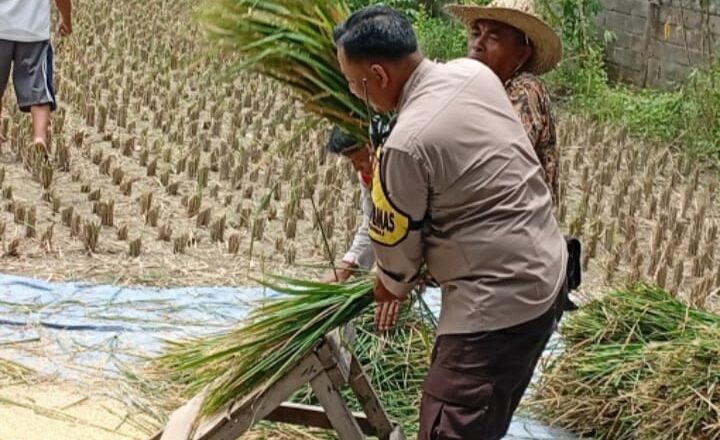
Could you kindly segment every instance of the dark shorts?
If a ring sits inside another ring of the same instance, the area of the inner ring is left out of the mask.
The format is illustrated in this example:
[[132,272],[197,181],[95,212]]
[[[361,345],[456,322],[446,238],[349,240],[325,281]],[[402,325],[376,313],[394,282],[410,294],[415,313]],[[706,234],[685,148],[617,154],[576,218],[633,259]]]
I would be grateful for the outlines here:
[[463,335],[439,335],[434,348],[430,369],[424,381],[421,407],[419,440],[499,440],[507,433],[513,414],[530,382],[537,363],[563,313],[567,292],[563,290],[549,311],[536,319],[507,329]]
[[18,42],[0,39],[0,97],[4,94],[11,72],[17,100],[20,110],[29,113],[31,106],[50,105],[52,111],[56,109],[56,103],[53,82],[53,54],[51,45],[49,41],[31,42]]

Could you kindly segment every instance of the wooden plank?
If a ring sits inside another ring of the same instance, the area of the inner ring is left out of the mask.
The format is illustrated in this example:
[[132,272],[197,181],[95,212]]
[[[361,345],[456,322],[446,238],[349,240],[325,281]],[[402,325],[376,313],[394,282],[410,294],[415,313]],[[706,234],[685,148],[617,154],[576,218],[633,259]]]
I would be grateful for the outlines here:
[[345,360],[341,352],[341,345],[339,335],[336,333],[328,335],[323,342],[316,350],[317,355],[326,371],[330,374],[334,384],[339,387],[347,383],[349,377],[350,365]]
[[159,440],[187,440],[191,436],[194,423],[201,409],[205,394],[199,393],[187,403],[172,413]]
[[309,354],[299,364],[276,382],[270,386],[262,393],[249,397],[234,405],[228,410],[201,424],[192,438],[194,440],[235,440],[239,437],[257,422],[265,417],[303,385],[309,382],[325,370],[315,354]]
[[[313,426],[336,430],[342,440],[359,440],[375,433],[381,440],[405,440],[400,427],[394,428],[356,357],[344,347],[337,332],[332,332],[289,372],[269,387],[233,405],[228,409],[202,422],[194,434],[189,434],[202,400],[199,395],[174,413],[166,430],[153,436],[150,440],[235,440],[261,419]],[[282,403],[304,384],[309,382],[324,409]],[[365,414],[351,412],[340,394],[339,388],[348,381],[365,410]]]
[[341,344],[341,351],[342,357],[348,366],[348,368],[351,362],[351,357],[355,354],[349,347],[354,347],[357,337],[357,331],[352,321],[345,326],[343,331],[339,340]]
[[345,345],[349,345],[350,346],[354,345],[357,337],[357,330],[355,326],[352,322],[348,322],[343,328],[341,340],[344,341]]
[[310,383],[315,394],[324,409],[333,428],[338,434],[340,440],[364,440],[365,436],[363,433],[329,374],[326,372],[316,376]]
[[351,357],[353,356],[352,352],[348,350],[345,344],[343,344],[339,331],[330,334],[325,341],[331,351],[337,360],[338,368],[342,374],[343,380],[343,384],[346,384],[349,378]]
[[[327,415],[322,407],[285,402],[266,417],[265,420],[282,423],[326,429],[334,429]],[[375,429],[369,422],[364,413],[353,412],[352,415],[365,435],[375,435]]]
[[[202,422],[192,437],[193,440],[235,440],[256,422],[271,412],[298,389],[324,370],[316,355],[311,353],[303,359],[283,377],[269,387],[262,393],[257,393],[248,397]],[[150,440],[159,440],[165,431],[161,431],[150,438]],[[175,440],[186,440],[184,439],[171,439]]]
[[382,440],[388,440],[393,432],[394,428],[375,391],[369,381],[356,356],[352,356],[350,368],[350,372],[349,385],[357,397],[363,409],[365,414],[377,433],[378,438]]

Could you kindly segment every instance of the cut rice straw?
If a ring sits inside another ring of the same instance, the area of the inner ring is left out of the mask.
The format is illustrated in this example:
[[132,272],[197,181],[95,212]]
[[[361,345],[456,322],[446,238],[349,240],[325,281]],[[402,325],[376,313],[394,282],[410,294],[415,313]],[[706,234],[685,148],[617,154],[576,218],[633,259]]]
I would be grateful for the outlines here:
[[720,382],[720,316],[688,307],[660,288],[639,284],[626,290],[619,290],[591,303],[568,317],[561,332],[567,345],[565,353],[547,361],[531,405],[536,415],[545,421],[597,439],[646,439],[660,440],[691,439],[706,440],[720,438],[719,410],[720,398],[717,387]]

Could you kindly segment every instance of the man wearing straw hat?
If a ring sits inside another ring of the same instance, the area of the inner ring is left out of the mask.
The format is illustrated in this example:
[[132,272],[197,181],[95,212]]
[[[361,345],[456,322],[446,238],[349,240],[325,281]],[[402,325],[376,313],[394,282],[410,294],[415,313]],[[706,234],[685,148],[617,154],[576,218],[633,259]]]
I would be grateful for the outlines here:
[[334,33],[338,62],[352,92],[378,112],[397,111],[394,128],[378,152],[371,188],[373,206],[368,228],[378,266],[375,284],[376,324],[381,331],[394,326],[400,303],[420,281],[423,264],[442,287],[442,300],[437,337],[428,374],[423,383],[419,440],[444,439],[495,440],[505,436],[513,414],[531,378],[535,366],[565,307],[567,247],[553,214],[552,197],[533,146],[498,77],[488,66],[466,58],[438,65],[424,58],[418,49],[416,37],[407,18],[386,6],[370,6],[353,13]]
[[538,76],[552,70],[562,58],[562,43],[555,31],[537,16],[535,0],[495,0],[489,6],[465,5],[450,5],[446,8],[468,28],[468,57],[481,61],[493,70],[503,83],[510,99],[524,126],[544,170],[546,180],[552,191],[554,204],[558,204],[558,151],[556,145],[555,123],[550,98]]

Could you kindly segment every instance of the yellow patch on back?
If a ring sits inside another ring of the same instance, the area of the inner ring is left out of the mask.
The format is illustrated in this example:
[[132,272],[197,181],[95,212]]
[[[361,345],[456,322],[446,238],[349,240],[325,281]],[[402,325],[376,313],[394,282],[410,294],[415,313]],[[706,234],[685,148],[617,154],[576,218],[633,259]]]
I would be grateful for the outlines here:
[[389,246],[393,246],[401,242],[407,237],[410,223],[408,216],[397,210],[388,199],[385,192],[380,175],[380,165],[382,149],[378,149],[377,160],[373,173],[372,192],[373,210],[370,217],[369,226],[369,235],[372,240],[378,243]]

